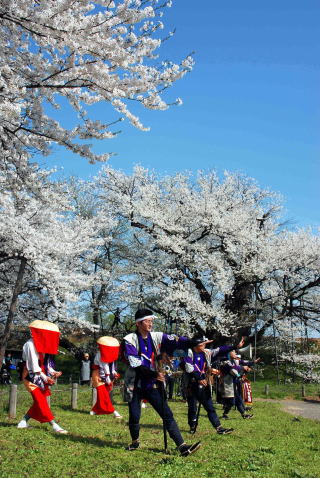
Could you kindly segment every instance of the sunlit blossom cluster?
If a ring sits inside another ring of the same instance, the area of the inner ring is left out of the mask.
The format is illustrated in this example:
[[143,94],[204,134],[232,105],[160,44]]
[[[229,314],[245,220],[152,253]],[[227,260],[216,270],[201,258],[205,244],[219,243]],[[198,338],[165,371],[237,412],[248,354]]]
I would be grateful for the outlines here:
[[[158,57],[161,45],[166,36],[161,37],[164,25],[160,18],[162,11],[170,6],[170,2],[124,0],[110,1],[77,0],[72,2],[64,0],[49,0],[41,3],[31,0],[3,0],[0,7],[0,139],[5,150],[10,150],[14,158],[1,156],[8,163],[17,162],[26,151],[48,154],[53,143],[61,145],[93,162],[108,160],[110,153],[95,154],[91,144],[78,140],[103,139],[113,138],[119,131],[112,126],[125,117],[134,126],[142,130],[149,130],[139,119],[135,102],[149,109],[163,110],[173,103],[180,104],[180,99],[167,102],[164,98],[164,91],[193,67],[193,60],[189,56],[177,64],[168,61],[162,62]],[[57,115],[48,111],[65,107],[67,102],[74,111],[73,127],[69,128],[56,119]],[[105,119],[99,121],[90,117],[90,106],[101,102],[109,104],[110,108],[105,107]]]

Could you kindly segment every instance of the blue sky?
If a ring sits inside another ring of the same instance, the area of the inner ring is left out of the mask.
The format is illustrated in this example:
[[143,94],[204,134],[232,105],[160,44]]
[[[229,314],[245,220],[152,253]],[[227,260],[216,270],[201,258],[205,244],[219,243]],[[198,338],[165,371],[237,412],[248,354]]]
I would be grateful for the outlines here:
[[[193,71],[173,86],[166,94],[167,101],[182,97],[183,105],[164,112],[137,110],[143,124],[151,127],[151,132],[141,132],[126,124],[121,124],[122,133],[115,139],[97,143],[95,147],[96,152],[113,151],[118,153],[111,161],[112,166],[129,172],[136,163],[156,170],[162,174],[184,170],[215,169],[221,174],[224,170],[240,171],[257,180],[259,184],[282,194],[285,200],[285,215],[296,226],[319,226],[320,118],[319,79],[320,37],[319,32],[320,2],[309,0],[230,1],[204,0],[197,2],[189,0],[175,0],[171,9],[167,9],[163,19],[166,29],[176,28],[176,34],[158,50],[161,58],[179,61],[193,50],[196,63]],[[85,179],[96,172],[100,166],[92,166],[64,151],[58,149],[48,163],[62,165],[66,174],[75,174]],[[108,107],[101,105],[95,109],[100,120],[111,121],[118,116]]]

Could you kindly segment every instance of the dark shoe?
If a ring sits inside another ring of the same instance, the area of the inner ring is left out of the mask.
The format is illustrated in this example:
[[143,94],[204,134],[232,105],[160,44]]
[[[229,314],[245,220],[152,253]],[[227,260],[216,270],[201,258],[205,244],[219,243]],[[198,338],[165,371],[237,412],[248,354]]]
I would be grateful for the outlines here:
[[140,445],[139,441],[135,441],[133,442],[125,448],[128,451],[133,451],[138,449]]
[[201,442],[199,441],[192,445],[183,444],[179,446],[180,455],[185,457],[190,455],[197,451],[200,447],[201,446]]
[[220,418],[226,420],[230,420],[230,417],[228,415],[224,415]]
[[251,406],[246,406],[245,409],[245,411],[250,411],[254,408]]
[[219,434],[223,435],[232,433],[235,430],[232,428],[225,428],[221,426],[220,426],[216,429],[217,433],[218,434]]
[[253,414],[244,414],[242,415],[243,419],[249,419],[253,418]]
[[190,424],[190,428],[189,433],[191,434],[195,434],[197,425],[196,424],[192,424],[191,426]]

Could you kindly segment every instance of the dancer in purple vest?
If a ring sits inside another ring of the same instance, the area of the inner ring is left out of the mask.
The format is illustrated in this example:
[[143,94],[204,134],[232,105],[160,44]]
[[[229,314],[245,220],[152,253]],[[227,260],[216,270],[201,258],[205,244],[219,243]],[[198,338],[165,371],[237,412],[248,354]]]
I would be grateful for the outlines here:
[[[187,357],[185,359],[185,368],[188,378],[187,396],[188,408],[188,421],[190,428],[190,433],[194,434],[198,425],[197,408],[197,404],[200,403],[206,411],[210,422],[216,430],[218,434],[229,434],[233,432],[233,428],[226,428],[222,426],[218,417],[212,401],[211,390],[209,380],[210,380],[211,364],[212,360],[226,355],[230,350],[234,349],[234,345],[230,346],[226,345],[211,349],[206,348],[206,344],[213,342],[203,337],[193,339],[194,343],[194,347],[189,349]],[[242,347],[244,342],[243,338],[236,348]]]
[[250,367],[261,360],[258,358],[252,361],[242,360],[238,360],[237,354],[236,350],[231,350],[228,355],[228,359],[221,362],[221,390],[224,406],[223,419],[229,419],[228,413],[234,405],[244,419],[249,419],[253,418],[253,414],[246,413],[246,408],[241,395],[239,378],[246,372],[251,370]]
[[198,450],[200,446],[200,442],[188,446],[183,439],[177,424],[169,407],[166,398],[163,393],[163,388],[165,380],[164,374],[158,371],[159,358],[164,351],[171,356],[174,350],[179,349],[188,349],[193,343],[185,337],[178,337],[174,335],[170,335],[160,332],[152,332],[153,321],[155,317],[150,309],[140,309],[135,313],[136,332],[127,335],[124,339],[124,351],[130,367],[130,373],[133,378],[130,386],[127,391],[131,395],[129,401],[129,426],[132,442],[126,449],[132,451],[139,448],[139,435],[140,427],[139,423],[141,414],[141,400],[146,399],[163,420],[164,426],[171,438],[175,443],[182,456],[187,456]]

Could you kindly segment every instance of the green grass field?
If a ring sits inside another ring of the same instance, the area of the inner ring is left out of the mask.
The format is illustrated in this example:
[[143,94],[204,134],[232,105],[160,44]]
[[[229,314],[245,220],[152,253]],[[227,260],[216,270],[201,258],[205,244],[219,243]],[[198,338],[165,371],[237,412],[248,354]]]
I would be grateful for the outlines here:
[[[253,395],[255,397],[277,399],[291,399],[302,400],[302,383],[282,383],[278,385],[274,379],[270,380],[259,381],[252,383]],[[304,391],[306,396],[315,398],[319,398],[320,394],[320,384],[311,384],[307,383],[309,384],[304,384]],[[266,385],[270,386],[269,387],[268,395],[266,395],[265,390]]]
[[19,384],[17,419],[7,418],[8,388],[1,386],[0,393],[0,477],[59,478],[69,477],[148,478],[154,477],[181,478],[193,474],[198,478],[206,477],[227,478],[275,478],[279,477],[294,478],[320,478],[320,431],[319,422],[303,419],[296,421],[293,416],[281,411],[279,403],[257,402],[254,407],[254,420],[243,420],[237,411],[231,411],[231,419],[227,424],[237,429],[232,435],[218,436],[211,427],[207,418],[202,412],[197,434],[190,439],[187,423],[187,406],[181,402],[172,402],[172,409],[187,442],[201,440],[203,445],[197,453],[187,458],[181,458],[175,450],[173,442],[169,439],[171,454],[167,456],[163,451],[162,422],[151,408],[142,409],[141,432],[141,448],[134,452],[128,452],[123,449],[129,442],[129,432],[126,424],[128,415],[127,407],[116,393],[117,408],[125,418],[121,423],[110,416],[90,416],[91,390],[86,387],[80,387],[77,411],[70,410],[70,391],[68,386],[59,386],[60,392],[54,391],[51,401],[51,407],[59,423],[70,431],[69,435],[54,434],[49,425],[32,422],[33,428],[20,430],[15,427],[31,403],[31,398]]

